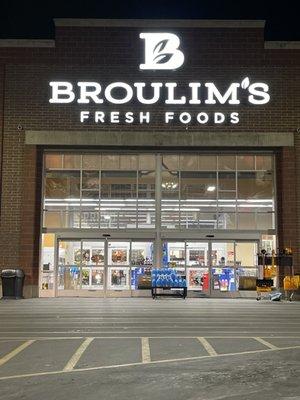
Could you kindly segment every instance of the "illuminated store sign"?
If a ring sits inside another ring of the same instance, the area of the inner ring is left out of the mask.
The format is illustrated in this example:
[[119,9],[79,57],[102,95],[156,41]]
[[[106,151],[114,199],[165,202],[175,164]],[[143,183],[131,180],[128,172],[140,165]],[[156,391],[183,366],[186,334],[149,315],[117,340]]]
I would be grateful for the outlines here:
[[[213,112],[206,112],[202,106],[209,105],[227,105],[238,106],[242,101],[252,105],[264,105],[270,101],[269,86],[262,82],[251,82],[247,76],[240,82],[231,82],[226,89],[220,90],[214,82],[204,82],[198,81],[181,84],[179,91],[178,82],[136,82],[132,83],[124,82],[112,82],[105,85],[100,82],[82,81],[77,82],[59,81],[53,81],[49,83],[51,90],[51,97],[48,101],[53,104],[63,104],[76,103],[80,104],[129,105],[140,104],[144,106],[139,112],[128,110],[122,112],[115,110],[107,112],[107,107],[103,110],[92,111],[84,110],[80,111],[80,122],[91,121],[98,123],[124,123],[128,124],[136,122],[151,124],[151,108],[145,109],[145,105],[163,104],[165,108],[162,123],[168,124],[173,121],[185,124],[195,123],[202,124],[212,123],[217,124],[227,123],[236,124],[240,121],[239,112],[235,111],[226,114],[218,110]],[[184,55],[179,48],[180,42],[176,35],[168,33],[141,33],[139,37],[145,41],[145,62],[139,66],[141,70],[153,70],[157,69],[172,70],[180,67],[184,62]],[[169,109],[173,105],[182,105],[180,112]],[[196,112],[194,107],[192,112],[187,111],[189,106],[200,106]]]
[[177,35],[169,33],[141,33],[140,38],[145,40],[145,63],[140,65],[140,69],[149,70],[157,69],[170,70],[179,68],[183,64],[184,60],[184,56],[183,52],[179,49],[180,41]]

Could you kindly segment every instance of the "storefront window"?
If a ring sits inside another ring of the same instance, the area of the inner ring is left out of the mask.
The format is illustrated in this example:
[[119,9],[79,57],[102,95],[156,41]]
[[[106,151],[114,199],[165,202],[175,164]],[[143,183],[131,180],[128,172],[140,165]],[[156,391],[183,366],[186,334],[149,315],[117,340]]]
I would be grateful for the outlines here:
[[255,156],[253,155],[241,155],[237,156],[237,169],[240,170],[254,170],[255,168]]
[[101,157],[100,155],[86,154],[82,156],[82,169],[85,170],[94,170],[99,171],[100,169]]
[[236,168],[236,156],[232,155],[221,155],[223,156],[218,156],[218,168],[220,171],[227,170],[235,170]]
[[[45,155],[44,199],[44,227],[51,229],[59,228],[94,229],[156,229],[159,222],[163,230],[210,229],[235,230],[233,229],[266,231],[274,228],[275,215],[273,160],[273,155],[238,154],[234,155],[196,154],[170,154],[159,156],[152,154],[92,154],[50,153]],[[157,167],[161,169],[161,184],[157,186]],[[156,207],[160,207],[161,215],[160,221],[156,221]]]
[[81,155],[75,154],[65,154],[63,157],[63,168],[66,169],[75,169],[77,170],[81,168]]

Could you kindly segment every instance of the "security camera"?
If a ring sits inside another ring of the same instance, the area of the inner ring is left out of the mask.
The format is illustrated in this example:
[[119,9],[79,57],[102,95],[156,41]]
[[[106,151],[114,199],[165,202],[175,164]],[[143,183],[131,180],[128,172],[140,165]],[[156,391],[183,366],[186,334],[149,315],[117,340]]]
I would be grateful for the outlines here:
[[21,131],[19,130],[23,130],[23,126],[20,124],[18,124],[17,129],[17,130]]

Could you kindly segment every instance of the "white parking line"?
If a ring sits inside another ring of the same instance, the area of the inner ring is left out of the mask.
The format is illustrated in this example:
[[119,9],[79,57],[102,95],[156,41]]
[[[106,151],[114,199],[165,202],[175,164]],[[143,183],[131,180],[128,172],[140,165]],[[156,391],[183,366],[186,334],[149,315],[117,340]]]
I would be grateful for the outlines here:
[[150,350],[149,339],[148,337],[143,337],[141,338],[142,354],[142,361],[143,363],[147,363],[151,362]]
[[197,338],[203,346],[207,352],[210,356],[216,356],[217,354],[217,353],[211,344],[203,337],[197,337]]
[[278,347],[261,338],[262,337],[253,337],[254,340],[255,338],[255,340],[269,348],[269,349],[276,350],[278,349]]
[[4,365],[7,362],[21,352],[26,348],[32,344],[36,340],[27,340],[26,342],[22,344],[0,359],[0,366]]
[[67,372],[68,371],[72,371],[87,348],[94,339],[90,337],[85,339],[64,367],[63,371]]

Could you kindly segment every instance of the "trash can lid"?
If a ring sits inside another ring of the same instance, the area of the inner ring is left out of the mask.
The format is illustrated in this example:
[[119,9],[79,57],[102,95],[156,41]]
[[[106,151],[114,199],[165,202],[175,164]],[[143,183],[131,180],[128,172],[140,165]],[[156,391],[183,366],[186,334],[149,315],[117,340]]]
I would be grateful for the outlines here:
[[15,268],[17,269],[5,269],[0,272],[0,276],[3,277],[12,277],[10,278],[17,277],[24,277],[25,275],[23,270],[21,269]]

